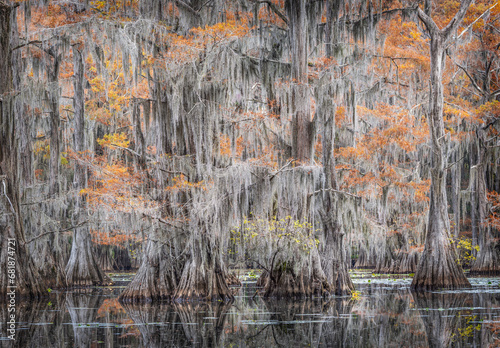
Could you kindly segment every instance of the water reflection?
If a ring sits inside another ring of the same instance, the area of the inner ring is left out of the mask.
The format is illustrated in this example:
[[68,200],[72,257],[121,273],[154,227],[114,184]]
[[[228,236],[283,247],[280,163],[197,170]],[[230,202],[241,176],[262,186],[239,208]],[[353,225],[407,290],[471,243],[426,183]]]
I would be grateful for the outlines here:
[[328,301],[321,299],[305,301],[280,301],[264,300],[255,295],[255,283],[246,283],[234,303],[137,305],[122,305],[116,300],[121,288],[102,288],[90,292],[74,291],[63,293],[52,293],[48,299],[24,304],[17,307],[16,340],[12,342],[3,339],[6,335],[6,310],[1,309],[2,321],[0,346],[5,347],[282,347],[476,347],[494,346],[500,344],[500,315],[498,279],[481,281],[471,290],[458,292],[411,293],[408,286],[409,281],[389,279],[364,279],[356,284],[361,296],[357,300],[349,297],[335,298]]

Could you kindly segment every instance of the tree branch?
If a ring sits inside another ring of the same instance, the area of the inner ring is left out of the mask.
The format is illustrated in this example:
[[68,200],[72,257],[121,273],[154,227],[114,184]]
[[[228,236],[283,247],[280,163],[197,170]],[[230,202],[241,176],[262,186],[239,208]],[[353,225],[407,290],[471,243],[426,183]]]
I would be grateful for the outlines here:
[[189,12],[193,15],[199,17],[200,17],[200,14],[188,4],[181,0],[174,0],[175,4],[179,7]]
[[439,32],[440,30],[431,17],[427,15],[424,11],[419,8],[418,7],[417,13],[419,18],[425,25],[430,34],[431,33]]
[[362,197],[360,196],[349,193],[349,192],[332,189],[331,188],[329,189],[322,189],[315,191],[308,195],[313,195],[321,192],[328,191],[345,195],[350,196],[357,199],[362,199]]
[[276,5],[269,0],[259,0],[254,2],[261,4],[263,3],[268,5],[269,8],[281,19],[288,25],[288,23],[289,23],[287,18],[279,9]]
[[465,32],[471,27],[480,19],[487,13],[488,13],[495,7],[500,3],[498,2],[495,3],[495,4],[488,9],[470,24],[465,28],[457,38],[458,39],[462,37]]
[[25,244],[28,244],[46,235],[54,233],[60,233],[68,231],[82,226],[88,222],[88,220],[86,220],[76,225],[72,226],[68,228],[60,230],[52,231],[45,232],[28,240]]
[[164,219],[160,217],[156,217],[145,213],[143,213],[143,216],[151,218],[157,220],[162,223],[175,228],[182,229],[182,227],[175,224]]
[[[458,27],[458,26],[462,21],[472,1],[473,0],[462,0],[460,3],[460,8],[453,18],[448,24],[442,31],[444,35],[444,40],[447,41],[452,32],[454,32]],[[463,34],[464,33],[462,33],[457,39]]]
[[480,93],[484,95],[484,93],[482,89],[478,86],[476,82],[466,69],[457,63],[454,64],[462,70],[463,71],[464,71],[467,76],[472,83],[475,89],[479,91]]

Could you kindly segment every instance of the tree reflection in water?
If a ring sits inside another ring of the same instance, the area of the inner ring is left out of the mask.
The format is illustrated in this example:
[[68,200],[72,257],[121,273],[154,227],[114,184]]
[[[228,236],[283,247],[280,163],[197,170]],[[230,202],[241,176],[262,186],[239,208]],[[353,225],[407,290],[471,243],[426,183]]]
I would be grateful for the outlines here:
[[[51,293],[49,299],[22,304],[17,309],[17,321],[16,342],[0,341],[0,347],[189,347],[433,347],[483,347],[498,344],[500,335],[500,308],[498,304],[500,295],[496,290],[487,291],[411,293],[407,287],[392,288],[382,284],[366,284],[360,287],[361,295],[357,300],[349,297],[335,297],[329,300],[319,299],[299,301],[280,301],[253,296],[256,289],[244,289],[233,303],[204,303],[192,302],[176,304],[120,304],[117,299],[118,291]],[[1,309],[2,321],[2,336],[5,336],[6,311]]]

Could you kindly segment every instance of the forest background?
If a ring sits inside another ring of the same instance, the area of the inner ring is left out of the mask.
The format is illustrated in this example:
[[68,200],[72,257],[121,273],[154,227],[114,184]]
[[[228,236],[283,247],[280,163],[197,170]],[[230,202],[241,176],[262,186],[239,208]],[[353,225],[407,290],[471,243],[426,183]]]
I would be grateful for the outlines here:
[[[463,268],[474,274],[499,274],[498,235],[500,224],[499,57],[499,4],[493,1],[413,1],[198,0],[62,1],[0,1],[0,127],[0,267],[8,269],[9,238],[15,239],[16,271],[19,295],[42,296],[48,289],[109,284],[105,271],[137,268],[136,277],[122,294],[121,301],[141,301],[232,298],[231,284],[239,283],[232,269],[261,268],[262,295],[269,297],[305,297],[353,292],[348,268],[373,268],[376,273],[414,273],[413,289],[468,287]],[[5,295],[9,280],[8,273],[1,273],[0,285]]]

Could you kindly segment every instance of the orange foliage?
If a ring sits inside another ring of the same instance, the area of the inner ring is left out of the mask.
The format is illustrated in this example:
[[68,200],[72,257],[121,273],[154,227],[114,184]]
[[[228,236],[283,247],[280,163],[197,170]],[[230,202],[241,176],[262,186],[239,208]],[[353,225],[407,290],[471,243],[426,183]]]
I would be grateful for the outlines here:
[[[258,18],[264,25],[275,25],[286,29],[286,23],[273,11],[267,5],[263,4],[259,9]],[[270,0],[277,8],[281,10],[282,14],[284,11],[284,0]]]
[[214,25],[201,28],[193,28],[188,36],[184,36],[175,34],[168,34],[166,38],[169,44],[169,49],[166,54],[166,57],[169,62],[176,64],[190,63],[198,59],[201,53],[205,51],[207,47],[223,44],[227,44],[228,42],[248,35],[251,29],[249,23],[252,17],[252,13],[237,13],[226,11],[227,21],[218,23]]
[[114,315],[121,314],[125,314],[126,312],[122,305],[120,303],[117,298],[113,298],[111,299],[105,299],[99,308],[97,313],[97,317],[100,318],[106,316],[108,313]]
[[130,243],[142,242],[142,239],[134,235],[125,232],[119,231],[105,232],[93,230],[91,228],[90,232],[93,242],[100,245],[109,245],[118,246],[124,248]]
[[205,191],[207,188],[204,182],[205,181],[195,182],[190,182],[186,179],[185,175],[182,174],[173,178],[173,185],[165,188],[165,191],[184,191],[188,189],[201,189]]
[[130,141],[127,140],[127,138],[126,134],[122,133],[116,133],[112,134],[108,134],[104,135],[104,138],[100,139],[97,140],[98,144],[102,146],[109,147],[117,147],[128,148]]
[[141,193],[140,187],[142,180],[140,175],[133,172],[132,168],[126,167],[118,161],[113,164],[108,164],[101,161],[92,163],[92,176],[89,181],[89,187],[81,190],[80,194],[86,196],[89,205],[97,209],[107,208],[111,211],[128,213],[134,210],[140,210],[154,208],[155,204],[144,197]]
[[495,191],[490,191],[487,195],[489,203],[491,206],[490,211],[490,215],[487,219],[486,223],[498,230],[500,230],[500,194]]

